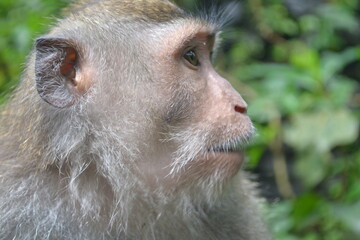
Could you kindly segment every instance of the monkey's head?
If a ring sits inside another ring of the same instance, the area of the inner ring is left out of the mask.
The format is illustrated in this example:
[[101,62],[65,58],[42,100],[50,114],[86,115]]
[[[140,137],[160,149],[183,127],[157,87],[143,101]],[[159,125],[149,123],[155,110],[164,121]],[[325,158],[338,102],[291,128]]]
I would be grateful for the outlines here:
[[[73,6],[73,12],[69,13],[68,17],[58,23],[49,34],[37,40],[35,52],[35,70],[36,88],[42,101],[40,105],[62,117],[61,123],[73,129],[75,137],[67,136],[67,155],[81,153],[96,163],[99,171],[111,171],[127,169],[139,173],[142,178],[154,184],[183,184],[209,181],[213,183],[225,181],[235,175],[241,166],[242,158],[237,148],[251,137],[253,129],[250,119],[246,114],[247,106],[245,102],[229,83],[214,70],[212,63],[212,54],[215,50],[218,42],[219,24],[210,17],[194,17],[165,0],[121,1],[86,1],[79,5]],[[57,143],[66,141],[57,139]]]

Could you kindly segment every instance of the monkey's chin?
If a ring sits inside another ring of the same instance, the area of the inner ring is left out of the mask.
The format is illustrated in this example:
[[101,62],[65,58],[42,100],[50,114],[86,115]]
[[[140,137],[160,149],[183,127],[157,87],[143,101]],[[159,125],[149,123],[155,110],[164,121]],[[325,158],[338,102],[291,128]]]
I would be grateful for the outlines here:
[[200,154],[194,164],[197,165],[199,171],[206,177],[216,176],[220,180],[226,180],[236,175],[242,166],[244,162],[244,157],[242,153],[238,151],[233,151],[231,152],[209,152],[202,154]]

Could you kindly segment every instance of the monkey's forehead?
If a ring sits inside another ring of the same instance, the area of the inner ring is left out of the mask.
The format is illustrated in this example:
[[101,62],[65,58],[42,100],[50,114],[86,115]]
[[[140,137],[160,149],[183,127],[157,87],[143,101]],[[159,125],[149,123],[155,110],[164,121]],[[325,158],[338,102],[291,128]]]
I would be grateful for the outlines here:
[[90,19],[97,18],[102,19],[107,18],[118,19],[125,19],[141,21],[148,23],[164,23],[174,21],[181,19],[196,19],[216,25],[219,30],[224,26],[229,19],[234,14],[229,12],[229,9],[225,9],[213,7],[208,11],[204,9],[204,10],[194,14],[186,12],[168,0],[81,0],[69,6],[65,11],[65,16],[74,15],[78,21],[81,16],[85,19]]
[[72,14],[82,14],[86,15],[87,13],[92,14],[98,12],[104,15],[108,14],[110,15],[122,17],[129,17],[133,19],[143,20],[155,22],[166,22],[171,21],[175,19],[181,18],[185,18],[189,16],[186,12],[169,1],[165,0],[94,0],[80,0],[80,1],[71,5],[65,11],[65,15]]
[[183,43],[195,38],[197,39],[201,39],[205,41],[210,37],[217,37],[218,29],[216,25],[206,22],[200,19],[192,18],[194,19],[178,19],[174,21],[168,23],[160,24],[148,29],[151,33],[153,31],[155,35],[154,39],[163,42],[165,38],[176,45],[180,45]]

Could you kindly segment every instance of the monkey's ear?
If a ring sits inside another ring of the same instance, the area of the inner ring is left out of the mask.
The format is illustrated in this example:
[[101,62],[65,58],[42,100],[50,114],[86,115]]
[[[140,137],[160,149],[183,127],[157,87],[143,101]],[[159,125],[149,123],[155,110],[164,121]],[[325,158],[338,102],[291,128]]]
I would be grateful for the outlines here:
[[64,108],[73,105],[81,93],[82,88],[77,85],[83,85],[81,82],[81,75],[79,53],[75,46],[68,40],[61,38],[45,38],[37,38],[35,46],[36,51],[35,68],[36,88],[41,98],[48,103],[59,108]]

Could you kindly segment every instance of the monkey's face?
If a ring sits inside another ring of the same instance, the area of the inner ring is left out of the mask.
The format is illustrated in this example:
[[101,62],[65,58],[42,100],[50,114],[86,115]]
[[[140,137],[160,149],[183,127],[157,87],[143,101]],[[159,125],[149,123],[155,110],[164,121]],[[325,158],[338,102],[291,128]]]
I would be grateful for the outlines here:
[[[99,26],[105,26],[97,34],[90,28],[78,37],[51,37],[53,33],[36,41],[35,71],[36,87],[42,99],[57,108],[64,108],[79,116],[79,108],[84,119],[89,118],[89,134],[97,140],[93,152],[106,152],[106,158],[113,159],[111,166],[117,164],[138,170],[148,179],[159,180],[174,176],[178,179],[214,179],[221,181],[229,178],[236,174],[241,166],[242,158],[237,150],[238,146],[247,141],[253,133],[253,128],[250,120],[246,114],[247,105],[240,95],[232,88],[230,84],[215,71],[211,62],[211,55],[216,44],[217,27],[198,19],[191,19],[186,16],[168,22],[152,23],[148,24],[140,23],[118,25],[118,21],[107,21]],[[106,41],[99,41],[98,39],[115,39],[111,45]],[[105,157],[101,156],[100,164],[104,164]],[[98,23],[94,20],[92,24]]]
[[[217,36],[211,29],[200,24],[188,23],[182,23],[171,27],[169,31],[164,31],[164,35],[158,38],[163,41],[154,43],[152,58],[156,60],[155,79],[159,101],[156,105],[161,113],[161,132],[163,132],[163,142],[170,151],[165,151],[169,161],[160,156],[165,173],[177,174],[181,172],[187,176],[197,174],[196,178],[208,177],[216,175],[221,179],[225,179],[234,175],[241,168],[242,157],[237,148],[249,139],[253,133],[253,127],[249,118],[246,114],[247,105],[240,95],[234,90],[230,84],[215,71],[212,65],[211,58]],[[161,151],[157,153],[161,156]]]

